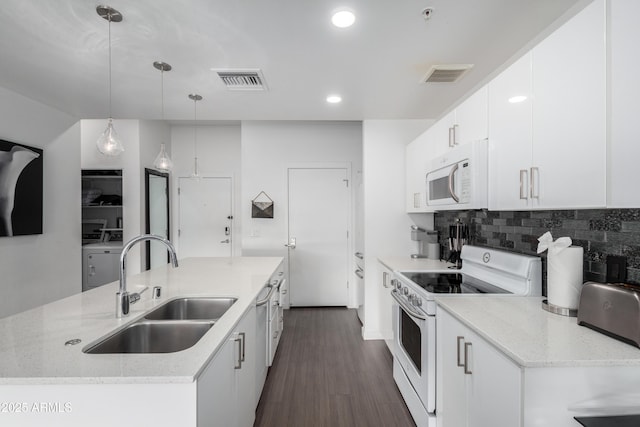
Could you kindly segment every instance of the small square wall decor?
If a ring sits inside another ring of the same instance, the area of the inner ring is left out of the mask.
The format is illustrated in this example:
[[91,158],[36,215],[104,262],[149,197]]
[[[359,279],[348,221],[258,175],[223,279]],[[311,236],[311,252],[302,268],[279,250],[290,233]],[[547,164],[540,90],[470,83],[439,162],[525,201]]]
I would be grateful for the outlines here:
[[41,149],[7,141],[0,140],[0,237],[39,234],[43,234],[43,150]]

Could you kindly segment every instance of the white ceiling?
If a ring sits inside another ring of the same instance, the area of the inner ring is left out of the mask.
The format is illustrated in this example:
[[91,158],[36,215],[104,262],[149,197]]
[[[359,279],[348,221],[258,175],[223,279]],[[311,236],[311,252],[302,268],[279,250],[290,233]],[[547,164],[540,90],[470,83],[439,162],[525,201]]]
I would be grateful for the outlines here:
[[[162,0],[110,0],[105,4],[116,8],[125,16],[121,23],[112,23],[113,91],[113,117],[119,118],[161,119],[160,72],[151,65],[155,60],[169,63],[174,69],[164,74],[165,118],[171,120],[193,119],[193,103],[186,96],[194,91],[205,97],[198,105],[198,120],[336,120],[437,118],[464,94],[469,92],[560,17],[573,13],[587,0]],[[108,22],[96,14],[97,2],[82,0],[3,0],[0,18],[0,86],[82,118],[104,118],[108,116]],[[260,68],[270,89],[266,92],[229,92],[211,68]],[[420,80],[433,64],[471,63],[476,65],[458,83],[420,84]],[[332,11],[345,6],[356,12],[356,24],[348,29],[337,29],[329,23]],[[324,102],[329,93],[341,93],[344,102],[335,106]],[[426,6],[435,9],[432,18],[426,22],[420,14]]]

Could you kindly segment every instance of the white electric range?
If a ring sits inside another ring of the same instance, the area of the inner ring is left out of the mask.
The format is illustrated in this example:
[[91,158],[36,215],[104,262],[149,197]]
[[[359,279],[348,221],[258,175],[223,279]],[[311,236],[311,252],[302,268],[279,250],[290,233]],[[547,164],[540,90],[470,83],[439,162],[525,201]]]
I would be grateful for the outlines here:
[[393,311],[393,323],[395,347],[393,376],[418,427],[436,427],[436,421],[436,304],[434,299],[436,295],[467,295],[499,294],[521,296],[541,296],[541,261],[539,257],[527,256],[499,250],[467,245],[461,251],[462,269],[445,269],[437,271],[394,271],[391,294],[394,300]]

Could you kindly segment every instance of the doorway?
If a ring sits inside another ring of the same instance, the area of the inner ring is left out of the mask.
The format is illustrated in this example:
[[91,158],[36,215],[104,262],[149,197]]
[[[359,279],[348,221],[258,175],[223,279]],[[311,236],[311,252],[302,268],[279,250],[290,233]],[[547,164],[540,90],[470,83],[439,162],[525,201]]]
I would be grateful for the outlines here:
[[288,168],[288,232],[289,280],[290,306],[346,306],[348,302],[348,281],[350,218],[350,207],[349,168]]
[[[151,169],[145,168],[145,230],[146,234],[152,234],[160,236],[170,240],[170,219],[169,178],[169,174],[161,172]],[[165,246],[157,242],[146,241],[146,270],[165,264],[169,262],[169,255]]]
[[196,257],[228,257],[232,255],[233,243],[232,227],[233,223],[232,206],[232,177],[180,177],[178,190],[179,204],[178,249],[179,258]]

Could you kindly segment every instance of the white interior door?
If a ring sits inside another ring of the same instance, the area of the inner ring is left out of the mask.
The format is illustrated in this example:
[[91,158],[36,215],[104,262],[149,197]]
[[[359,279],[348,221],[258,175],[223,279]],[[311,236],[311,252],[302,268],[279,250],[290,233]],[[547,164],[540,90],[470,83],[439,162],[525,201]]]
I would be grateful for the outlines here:
[[194,257],[225,256],[231,256],[232,238],[232,187],[231,178],[227,177],[218,178],[204,177],[196,179],[179,177],[179,202],[178,254],[180,258]]
[[347,168],[323,169],[290,168],[288,172],[289,269],[290,282],[289,286],[290,304],[294,306],[346,306],[348,302],[348,271],[349,253],[348,246],[350,202],[350,193]]

